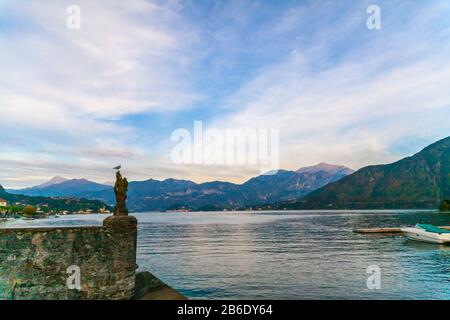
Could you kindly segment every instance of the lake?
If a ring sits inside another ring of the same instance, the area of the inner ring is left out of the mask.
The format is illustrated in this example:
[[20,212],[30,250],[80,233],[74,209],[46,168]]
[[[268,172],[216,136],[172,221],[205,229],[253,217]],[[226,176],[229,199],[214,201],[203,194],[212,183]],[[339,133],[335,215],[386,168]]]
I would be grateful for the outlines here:
[[[401,226],[411,226],[419,222],[440,225],[450,225],[450,214],[444,214],[433,211],[395,210],[377,211],[315,211],[249,212],[159,213],[136,213],[139,222],[138,231],[138,259],[139,269],[149,271],[190,298],[197,299],[414,299],[450,299],[450,246],[420,243],[407,240],[401,235],[368,235],[352,233],[353,228]],[[98,225],[106,215],[85,215],[33,221],[7,222],[8,225]],[[368,266],[377,266],[380,271],[380,289],[367,289]]]

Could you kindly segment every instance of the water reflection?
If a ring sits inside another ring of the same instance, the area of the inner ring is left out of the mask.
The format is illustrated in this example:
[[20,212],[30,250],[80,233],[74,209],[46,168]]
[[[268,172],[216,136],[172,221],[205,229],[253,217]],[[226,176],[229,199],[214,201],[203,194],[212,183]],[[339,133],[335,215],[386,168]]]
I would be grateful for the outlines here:
[[450,245],[436,244],[429,243],[416,241],[405,239],[405,245],[415,249],[415,250],[430,251],[436,251],[440,252],[445,251],[450,251]]
[[[158,213],[138,214],[138,262],[140,269],[150,271],[191,298],[236,299],[252,298],[259,299],[450,299],[450,246],[437,245],[408,241],[401,235],[365,235],[352,233],[353,228],[399,226],[412,226],[418,223],[429,223],[439,225],[450,225],[450,216],[428,211],[329,211],[323,212],[301,211],[297,212],[211,213]],[[16,222],[16,226],[45,224],[52,225],[60,224],[64,225],[101,224],[105,216],[70,216],[50,221]],[[369,265],[378,265],[381,270],[381,290],[369,290],[366,285],[368,275],[366,271]]]

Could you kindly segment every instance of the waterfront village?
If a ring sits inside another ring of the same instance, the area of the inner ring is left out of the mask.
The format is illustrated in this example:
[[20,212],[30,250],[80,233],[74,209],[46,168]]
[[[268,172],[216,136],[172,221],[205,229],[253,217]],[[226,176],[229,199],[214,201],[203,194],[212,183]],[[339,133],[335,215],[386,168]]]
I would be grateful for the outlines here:
[[110,214],[111,212],[110,208],[104,206],[98,209],[84,208],[79,210],[57,209],[51,209],[50,205],[46,203],[42,203],[35,206],[19,201],[11,203],[6,200],[0,198],[0,220],[7,219],[26,219],[30,220],[40,218],[38,219],[49,218],[55,218],[61,215],[78,214],[91,214],[95,213],[106,214]]

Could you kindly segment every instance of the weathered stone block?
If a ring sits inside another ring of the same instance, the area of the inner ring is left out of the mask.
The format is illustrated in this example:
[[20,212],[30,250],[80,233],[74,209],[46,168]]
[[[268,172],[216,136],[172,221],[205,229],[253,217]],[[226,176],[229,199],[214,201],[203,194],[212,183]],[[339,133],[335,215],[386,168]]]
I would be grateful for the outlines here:
[[[121,216],[119,217],[108,217],[105,221],[103,227],[38,228],[16,229],[0,229],[0,299],[129,299],[133,297],[135,282],[136,256],[137,222],[133,216]],[[73,265],[80,267],[81,283],[81,290],[70,290],[67,286],[68,273],[67,268]]]

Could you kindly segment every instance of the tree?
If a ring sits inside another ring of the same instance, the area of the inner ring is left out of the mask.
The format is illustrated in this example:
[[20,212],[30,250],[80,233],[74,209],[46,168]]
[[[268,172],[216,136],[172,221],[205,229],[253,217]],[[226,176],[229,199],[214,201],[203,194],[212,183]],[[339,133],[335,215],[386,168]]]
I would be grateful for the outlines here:
[[25,207],[22,212],[23,214],[23,215],[27,216],[31,216],[35,214],[36,214],[37,211],[35,207],[29,205]]
[[442,211],[450,211],[450,200],[443,200],[440,205],[439,210]]
[[19,213],[21,212],[21,208],[16,206],[12,206],[9,208],[9,212],[14,214]]

